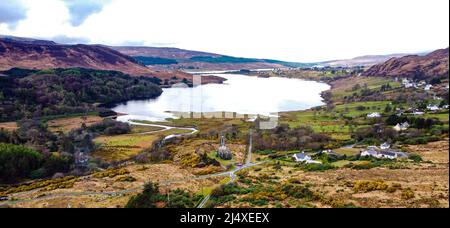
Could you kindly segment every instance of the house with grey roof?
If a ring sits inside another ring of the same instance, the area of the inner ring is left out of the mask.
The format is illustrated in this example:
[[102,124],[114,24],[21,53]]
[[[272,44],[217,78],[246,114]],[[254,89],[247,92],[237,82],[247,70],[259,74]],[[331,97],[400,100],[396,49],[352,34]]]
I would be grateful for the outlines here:
[[377,112],[373,112],[375,113],[371,113],[366,116],[369,118],[377,118],[381,117],[381,114]]
[[385,150],[390,148],[392,146],[388,143],[386,142],[380,145],[380,149]]
[[383,158],[390,159],[395,159],[399,157],[397,153],[398,152],[387,150],[381,150],[379,151],[371,149],[369,149],[364,151],[359,154],[363,157],[374,157],[380,159],[385,159]]
[[311,156],[308,155],[303,152],[302,153],[298,153],[293,155],[294,160],[297,162],[303,162],[310,161],[312,160]]

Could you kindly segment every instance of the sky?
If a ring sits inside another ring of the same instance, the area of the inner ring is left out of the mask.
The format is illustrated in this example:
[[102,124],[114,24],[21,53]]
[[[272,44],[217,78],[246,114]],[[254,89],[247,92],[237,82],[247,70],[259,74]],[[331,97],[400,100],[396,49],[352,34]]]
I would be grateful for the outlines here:
[[24,0],[0,0],[0,34],[36,38],[50,39],[62,43],[81,43],[115,45],[174,47],[241,57],[264,58],[288,61],[309,62],[351,58],[362,55],[404,53],[415,53],[449,47],[449,0],[443,0],[208,0]]

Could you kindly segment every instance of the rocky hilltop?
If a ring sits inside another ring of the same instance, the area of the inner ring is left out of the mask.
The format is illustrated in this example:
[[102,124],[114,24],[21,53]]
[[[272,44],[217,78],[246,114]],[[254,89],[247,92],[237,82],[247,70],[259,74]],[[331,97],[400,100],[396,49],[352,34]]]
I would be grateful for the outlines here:
[[448,76],[449,70],[449,48],[437,50],[429,54],[423,56],[413,55],[406,56],[399,58],[393,58],[383,63],[374,66],[367,70],[364,74],[366,76],[381,76],[404,77],[418,77],[423,78]]

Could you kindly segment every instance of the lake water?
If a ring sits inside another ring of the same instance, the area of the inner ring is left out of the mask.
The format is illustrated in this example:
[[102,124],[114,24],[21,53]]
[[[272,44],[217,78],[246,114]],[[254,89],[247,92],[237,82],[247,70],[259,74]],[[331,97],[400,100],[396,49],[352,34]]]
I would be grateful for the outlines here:
[[242,114],[272,116],[279,112],[303,110],[322,105],[323,103],[320,93],[331,88],[328,84],[317,82],[275,77],[267,78],[254,77],[235,74],[211,74],[228,79],[222,84],[210,84],[199,86],[192,88],[172,88],[164,89],[162,95],[155,99],[132,101],[117,105],[113,110],[120,113],[124,113],[129,115],[121,116],[119,120],[139,119],[144,120],[159,121],[169,118],[176,118],[177,114],[182,113],[211,113],[228,112]]

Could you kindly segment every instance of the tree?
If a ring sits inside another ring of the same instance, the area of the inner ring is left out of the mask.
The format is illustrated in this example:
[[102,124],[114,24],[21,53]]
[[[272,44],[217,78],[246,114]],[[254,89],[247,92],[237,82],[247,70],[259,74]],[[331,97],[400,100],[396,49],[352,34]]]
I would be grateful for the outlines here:
[[384,112],[388,113],[392,111],[392,107],[389,103],[385,108]]
[[150,183],[145,184],[143,192],[137,195],[132,197],[128,202],[125,207],[128,208],[156,208],[156,204],[158,201],[160,197],[159,189],[159,185],[156,183],[148,182]]
[[0,143],[0,178],[1,180],[9,183],[14,182],[22,178],[29,177],[32,171],[39,169],[41,167],[43,156],[35,150],[22,146],[18,145],[6,144]]

